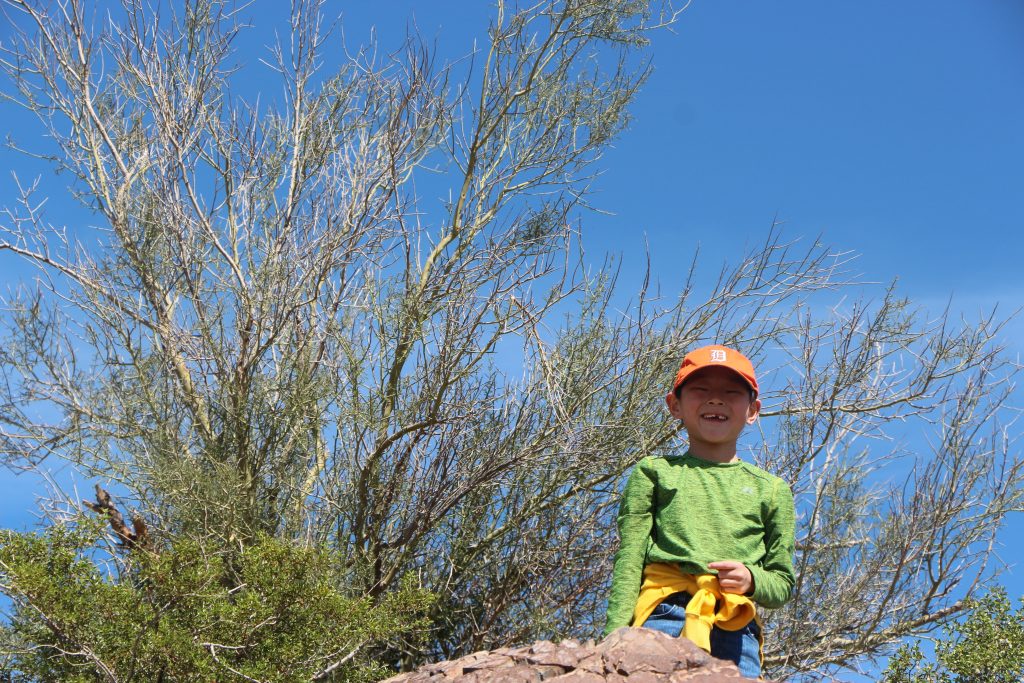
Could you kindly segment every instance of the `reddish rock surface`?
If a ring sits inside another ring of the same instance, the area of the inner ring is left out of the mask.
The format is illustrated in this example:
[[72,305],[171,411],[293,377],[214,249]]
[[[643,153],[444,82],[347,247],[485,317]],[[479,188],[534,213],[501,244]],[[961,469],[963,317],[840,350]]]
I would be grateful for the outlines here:
[[597,683],[605,681],[640,683],[678,682],[695,683],[726,683],[744,680],[731,662],[715,659],[684,638],[674,638],[659,632],[647,629],[621,628],[600,642],[567,640],[556,644],[544,640],[528,646],[475,653],[459,659],[427,665],[415,671],[390,678],[386,683],[439,683],[456,680],[461,683],[557,681],[561,683]]

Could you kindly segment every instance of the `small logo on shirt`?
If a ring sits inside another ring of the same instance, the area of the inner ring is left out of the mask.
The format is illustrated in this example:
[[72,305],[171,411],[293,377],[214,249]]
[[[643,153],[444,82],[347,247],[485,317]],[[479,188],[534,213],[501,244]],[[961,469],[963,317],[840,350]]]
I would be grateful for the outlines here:
[[752,495],[755,493],[753,488],[749,486],[745,486],[741,489],[741,493],[745,494],[746,495]]
[[726,350],[716,349],[715,350],[711,350],[710,359],[715,362],[726,362],[727,358]]

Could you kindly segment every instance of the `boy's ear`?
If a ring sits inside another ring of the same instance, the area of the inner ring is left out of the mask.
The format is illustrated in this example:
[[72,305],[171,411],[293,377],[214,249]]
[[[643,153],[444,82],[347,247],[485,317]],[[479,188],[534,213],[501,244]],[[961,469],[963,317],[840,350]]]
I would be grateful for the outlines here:
[[669,392],[666,396],[666,402],[669,411],[672,416],[677,419],[683,420],[682,409],[678,398],[674,392]]
[[761,402],[759,399],[755,399],[749,404],[746,422],[749,425],[753,424],[758,418],[761,406]]

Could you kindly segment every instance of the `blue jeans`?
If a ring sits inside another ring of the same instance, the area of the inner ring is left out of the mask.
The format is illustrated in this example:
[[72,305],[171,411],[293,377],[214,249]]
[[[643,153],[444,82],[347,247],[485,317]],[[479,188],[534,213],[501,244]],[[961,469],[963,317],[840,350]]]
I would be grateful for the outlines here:
[[[712,656],[721,659],[729,660],[736,664],[742,676],[749,678],[759,678],[761,673],[759,640],[760,629],[755,620],[739,631],[727,631],[715,626],[712,631],[710,639]],[[643,627],[663,632],[674,637],[679,637],[685,624],[685,606],[691,596],[686,593],[678,593],[670,596],[656,606],[650,617],[643,623]]]

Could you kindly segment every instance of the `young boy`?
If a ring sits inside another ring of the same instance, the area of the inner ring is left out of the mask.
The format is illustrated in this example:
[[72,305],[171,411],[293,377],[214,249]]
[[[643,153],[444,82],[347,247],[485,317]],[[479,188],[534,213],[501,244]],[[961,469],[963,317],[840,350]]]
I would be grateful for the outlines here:
[[615,559],[605,635],[622,626],[641,626],[688,637],[714,656],[735,662],[745,677],[759,678],[761,631],[755,604],[775,609],[788,601],[793,585],[794,506],[791,491],[783,480],[736,458],[736,442],[745,425],[754,424],[759,414],[758,386],[752,363],[740,353],[723,346],[713,345],[694,350],[685,356],[666,399],[670,414],[682,421],[690,443],[686,454],[644,457],[632,472],[622,498],[618,521],[621,545]]

